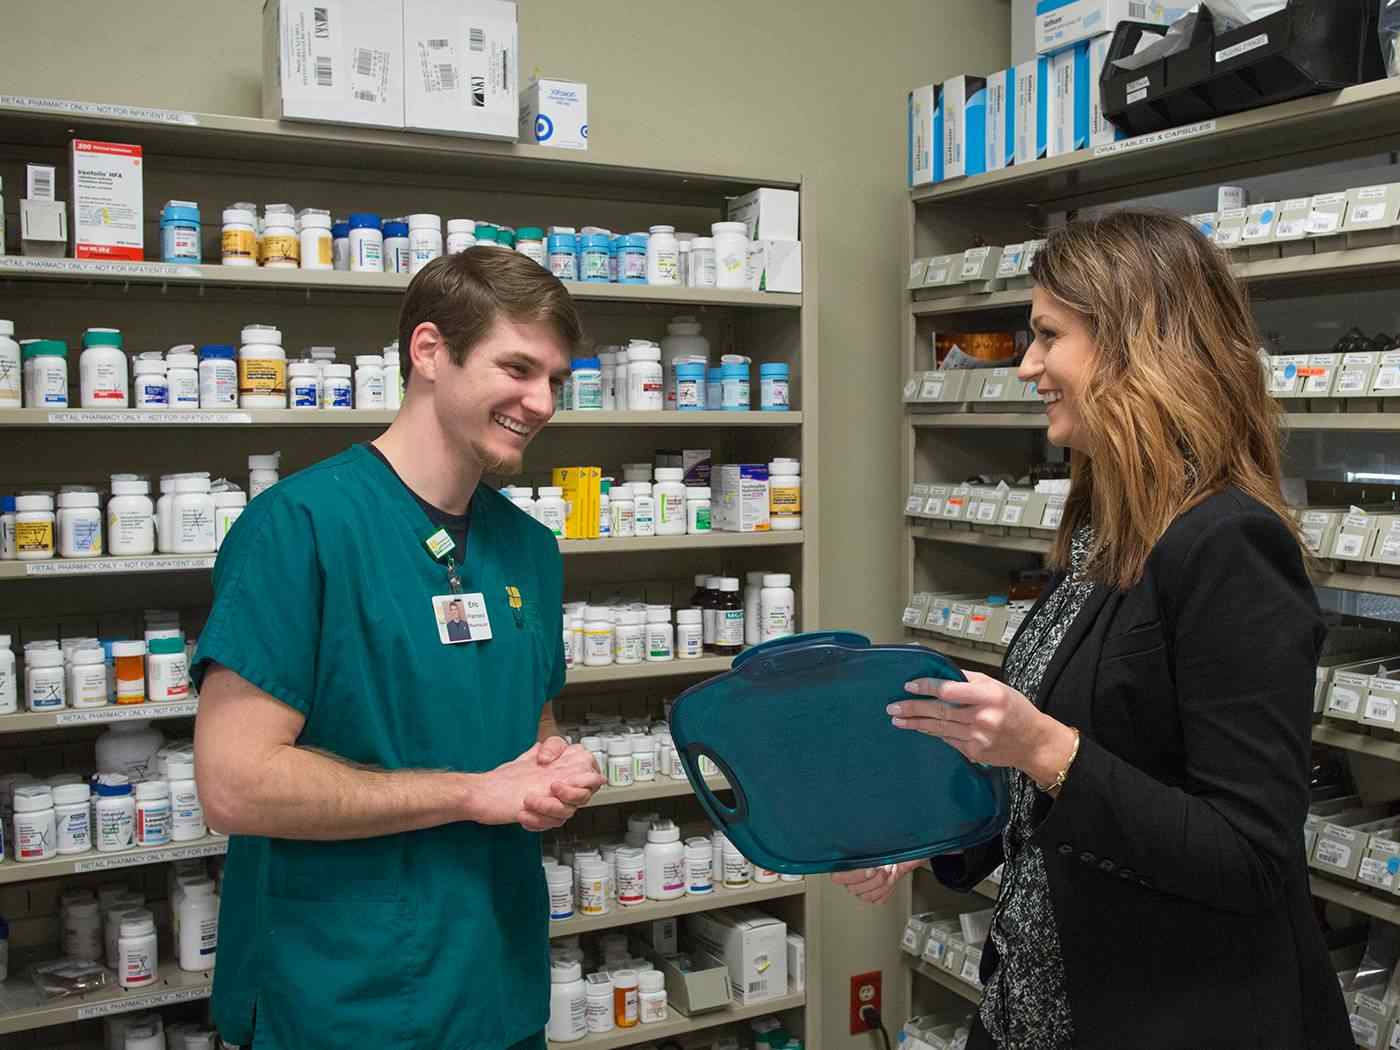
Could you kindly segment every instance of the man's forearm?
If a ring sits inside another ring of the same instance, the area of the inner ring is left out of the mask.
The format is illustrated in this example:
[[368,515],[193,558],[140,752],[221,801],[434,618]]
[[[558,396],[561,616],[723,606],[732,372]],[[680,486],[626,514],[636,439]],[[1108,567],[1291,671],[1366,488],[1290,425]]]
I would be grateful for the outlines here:
[[470,818],[470,800],[476,775],[429,771],[383,771],[359,767],[322,752],[294,746],[280,746],[268,752],[232,790],[220,791],[210,807],[211,823],[221,832],[271,837],[329,841],[367,838],[433,827]]

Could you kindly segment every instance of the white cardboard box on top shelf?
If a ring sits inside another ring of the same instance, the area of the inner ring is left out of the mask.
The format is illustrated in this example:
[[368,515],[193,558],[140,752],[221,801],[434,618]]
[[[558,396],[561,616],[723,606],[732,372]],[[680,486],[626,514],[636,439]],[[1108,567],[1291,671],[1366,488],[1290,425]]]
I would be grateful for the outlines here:
[[1119,22],[1131,20],[1168,25],[1186,13],[1192,5],[1185,3],[1164,3],[1159,0],[1037,0],[1035,7],[1035,48],[1038,54],[1054,53],[1076,43],[1104,34],[1112,34]]
[[579,82],[540,77],[532,80],[521,93],[519,111],[519,136],[522,141],[555,148],[579,150],[587,150],[589,135],[587,85]]
[[512,0],[402,0],[402,41],[409,70],[404,89],[404,125],[407,129],[515,141],[519,134],[517,6]]
[[799,241],[799,191],[773,188],[760,188],[727,201],[728,221],[745,222],[751,240]]
[[263,116],[274,119],[319,121],[400,129],[404,127],[405,98],[404,91],[405,65],[402,12],[398,0],[263,0]]

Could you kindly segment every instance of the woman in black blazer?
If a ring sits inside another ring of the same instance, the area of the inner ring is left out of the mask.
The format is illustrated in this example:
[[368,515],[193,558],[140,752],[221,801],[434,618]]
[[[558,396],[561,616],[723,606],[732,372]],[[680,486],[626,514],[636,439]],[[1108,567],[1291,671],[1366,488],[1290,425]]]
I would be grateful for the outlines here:
[[[1010,646],[1001,681],[972,673],[967,683],[910,682],[909,692],[936,698],[891,704],[894,725],[944,740],[972,760],[1009,768],[1012,818],[1000,840],[932,864],[941,882],[967,891],[1005,861],[1001,893],[981,967],[986,991],[969,1050],[1348,1050],[1355,1045],[1311,901],[1301,832],[1308,805],[1310,730],[1316,663],[1325,632],[1297,536],[1281,495],[1278,409],[1267,394],[1247,298],[1216,249],[1184,222],[1163,214],[1124,212],[1054,233],[1034,263],[1033,343],[1020,370],[1047,400],[1050,441],[1073,450],[1071,495],[1051,559],[1058,573]],[[882,901],[911,864],[836,877],[865,900]]]

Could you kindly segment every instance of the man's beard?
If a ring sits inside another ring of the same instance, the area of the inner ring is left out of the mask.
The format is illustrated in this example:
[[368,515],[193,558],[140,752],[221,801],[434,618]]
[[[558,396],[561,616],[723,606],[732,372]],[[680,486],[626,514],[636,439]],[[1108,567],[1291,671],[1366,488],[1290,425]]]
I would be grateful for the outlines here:
[[523,466],[523,452],[500,455],[489,451],[480,443],[472,442],[473,453],[482,467],[483,474],[501,477],[512,477],[521,473]]

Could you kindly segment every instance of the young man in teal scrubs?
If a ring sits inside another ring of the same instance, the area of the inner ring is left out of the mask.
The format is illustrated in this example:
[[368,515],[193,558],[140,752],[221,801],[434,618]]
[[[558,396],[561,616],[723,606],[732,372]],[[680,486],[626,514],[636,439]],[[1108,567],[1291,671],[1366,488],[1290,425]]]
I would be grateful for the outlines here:
[[[525,256],[481,247],[433,261],[412,280],[399,320],[407,393],[396,420],[382,436],[291,476],[253,500],[226,540],[215,568],[215,600],[193,668],[202,694],[195,741],[199,790],[211,826],[232,835],[224,879],[213,1009],[223,1039],[260,1050],[342,1050],[350,1045],[425,1050],[542,1047],[549,1006],[548,905],[537,832],[562,826],[603,784],[589,753],[558,738],[549,700],[564,687],[561,559],[553,535],[480,480],[485,472],[515,473],[531,439],[548,420],[581,330],[564,285]],[[462,626],[440,632],[439,607],[456,605]]]

